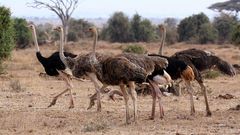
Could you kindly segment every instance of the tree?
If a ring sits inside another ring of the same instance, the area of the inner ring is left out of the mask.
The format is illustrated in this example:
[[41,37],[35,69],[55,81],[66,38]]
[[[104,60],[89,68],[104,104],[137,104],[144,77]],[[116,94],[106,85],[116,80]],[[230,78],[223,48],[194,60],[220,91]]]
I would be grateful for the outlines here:
[[13,51],[14,45],[14,39],[15,35],[14,34],[13,23],[11,19],[11,13],[10,9],[7,8],[3,6],[0,6],[0,70],[1,68],[0,73],[2,72],[2,61],[10,56],[12,49]]
[[222,13],[219,17],[215,17],[213,22],[213,26],[218,30],[218,43],[223,44],[221,43],[230,42],[231,40],[231,38],[233,31],[237,24],[237,18],[235,16],[231,16],[227,14]]
[[240,25],[239,23],[235,29],[234,29],[232,37],[232,41],[234,44],[239,46],[240,44]]
[[141,16],[139,14],[135,14],[132,19],[130,23],[131,23],[131,32],[133,33],[133,37],[134,39],[132,40],[136,41],[140,40],[140,34],[141,36],[140,30]]
[[217,30],[213,27],[211,23],[204,23],[206,24],[202,24],[199,31],[199,36],[198,40],[200,44],[213,43],[214,43],[217,38]]
[[173,44],[177,42],[179,37],[178,35],[177,28],[177,21],[178,23],[177,19],[173,18],[166,18],[164,21],[164,22],[166,29],[166,43],[169,44]]
[[140,28],[139,26],[140,30],[139,37],[138,41],[145,42],[149,42],[155,39],[156,35],[155,29],[152,24],[150,20],[146,19],[142,20],[140,23]]
[[69,25],[69,32],[71,32],[71,36],[74,36],[74,33],[77,39],[74,40],[78,40],[79,38],[83,38],[87,37],[86,32],[86,31],[89,27],[93,25],[94,24],[90,23],[87,21],[83,19],[79,19],[77,20],[72,18],[71,20],[70,18]]
[[16,18],[12,19],[14,20],[14,27],[16,35],[15,42],[16,40],[16,47],[19,48],[25,48],[30,46],[31,38],[31,34],[30,30],[26,27],[27,23],[27,21],[25,19],[21,18]]
[[[184,41],[196,43],[201,43],[201,41],[200,41],[202,37],[201,32],[205,30],[202,29],[207,27],[206,26],[210,26],[210,22],[208,17],[205,14],[201,13],[200,14],[194,15],[191,16],[183,19],[178,26],[178,29],[177,29],[179,36],[179,41]],[[205,26],[203,27],[202,25],[207,25]],[[211,30],[213,30],[212,28]]]
[[225,11],[235,12],[235,16],[237,16],[239,11],[240,11],[240,4],[239,0],[231,0],[224,2],[220,2],[213,4],[207,8],[214,10],[215,10],[220,12]]
[[69,21],[71,17],[72,14],[76,8],[78,4],[78,0],[64,0],[66,1],[60,0],[50,0],[50,2],[49,3],[41,1],[42,0],[34,0],[33,3],[30,4],[31,7],[36,8],[46,8],[50,10],[56,14],[60,19],[62,23],[64,32],[64,40],[65,44],[67,41],[67,37],[69,26]]
[[135,14],[130,22],[131,26],[131,30],[130,30],[132,37],[131,41],[144,42],[148,42],[153,40],[156,36],[155,30],[150,20],[146,19],[142,19],[140,15],[136,14]]
[[128,17],[122,12],[116,12],[109,18],[108,23],[108,27],[107,27],[109,35],[110,35],[110,41],[113,42],[129,42],[131,38],[129,37],[133,35],[130,34],[130,25]]

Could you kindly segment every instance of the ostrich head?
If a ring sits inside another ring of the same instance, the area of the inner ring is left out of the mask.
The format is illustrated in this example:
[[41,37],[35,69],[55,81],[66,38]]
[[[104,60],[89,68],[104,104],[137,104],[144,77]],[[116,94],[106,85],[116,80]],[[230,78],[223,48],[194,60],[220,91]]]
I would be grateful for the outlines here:
[[158,25],[159,30],[162,32],[166,29],[165,28],[163,24],[159,24],[161,25]]
[[215,65],[212,67],[216,68],[223,73],[228,75],[231,76],[235,76],[236,74],[236,72],[233,66],[227,62],[223,60],[216,56],[212,56],[212,60],[214,61]]
[[32,32],[35,28],[34,24],[28,24],[27,26]]
[[60,26],[58,26],[53,29],[54,30],[58,32],[64,31],[62,30],[64,29]]
[[88,31],[93,33],[96,34],[97,32],[97,28],[94,26],[93,26],[89,28]]

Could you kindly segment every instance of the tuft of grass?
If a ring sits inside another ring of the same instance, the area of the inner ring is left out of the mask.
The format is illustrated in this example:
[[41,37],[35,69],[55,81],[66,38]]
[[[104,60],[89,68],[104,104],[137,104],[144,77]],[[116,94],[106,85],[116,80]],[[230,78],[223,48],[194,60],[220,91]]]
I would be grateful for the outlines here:
[[124,47],[123,52],[134,53],[138,54],[142,54],[146,53],[146,51],[144,47],[140,45],[132,44],[134,45],[128,45],[125,49]]
[[205,78],[210,79],[214,79],[220,76],[221,75],[219,71],[207,71],[204,76]]
[[84,125],[83,126],[82,131],[85,132],[94,132],[104,130],[109,128],[109,123],[105,120],[99,120],[101,121],[95,120],[97,121],[91,121],[87,123]]
[[6,73],[4,65],[0,62],[0,75],[3,74],[5,74]]
[[16,93],[22,92],[25,90],[22,88],[19,80],[11,80],[9,86],[12,92],[18,92]]

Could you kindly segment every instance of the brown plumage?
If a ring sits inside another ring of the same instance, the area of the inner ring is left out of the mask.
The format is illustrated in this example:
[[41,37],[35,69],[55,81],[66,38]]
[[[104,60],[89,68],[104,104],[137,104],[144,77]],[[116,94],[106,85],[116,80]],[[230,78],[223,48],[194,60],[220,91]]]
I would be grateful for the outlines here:
[[147,74],[144,69],[136,65],[128,60],[127,58],[123,57],[111,57],[102,62],[102,74],[103,76],[101,82],[103,82],[109,85],[119,85],[120,83],[127,84],[128,84],[129,81],[133,81],[137,83],[140,83],[145,82],[147,75]]
[[189,66],[188,65],[186,69],[182,71],[181,76],[181,78],[183,78],[187,81],[192,81],[196,78],[195,77],[194,73],[191,67]]

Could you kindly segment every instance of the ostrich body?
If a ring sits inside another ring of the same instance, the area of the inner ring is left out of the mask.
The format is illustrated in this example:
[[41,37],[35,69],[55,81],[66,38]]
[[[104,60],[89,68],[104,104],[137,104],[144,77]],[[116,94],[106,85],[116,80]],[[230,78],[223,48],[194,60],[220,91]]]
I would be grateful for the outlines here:
[[[176,53],[171,57],[174,57],[181,60],[184,60],[186,63],[194,65],[194,66],[197,70],[201,72],[208,69],[218,69],[221,73],[226,74],[230,76],[232,76],[236,75],[236,72],[232,65],[218,57],[213,54],[206,51],[201,50],[197,49],[186,49],[188,50],[184,50]],[[195,76],[199,79],[196,80],[202,80],[201,76]]]
[[[36,56],[38,60],[42,65],[47,75],[52,76],[59,76],[64,79],[64,80],[67,84],[67,87],[72,87],[72,83],[71,85],[69,81],[70,79],[63,71],[67,68],[61,60],[59,54],[59,52],[54,52],[53,54],[46,58],[47,57],[43,57],[40,51],[37,40],[35,25],[31,24],[27,27],[29,27],[32,33],[32,35],[36,49]],[[72,58],[76,57],[76,55],[68,52],[64,52],[65,55]],[[73,108],[74,107],[73,102],[72,96],[70,96],[70,104],[69,108]],[[49,105],[49,107],[55,104],[56,102],[56,100],[52,100],[54,101]],[[61,95],[64,94],[62,93],[60,94],[53,99],[55,99]],[[66,89],[64,93],[67,92],[67,90]]]

